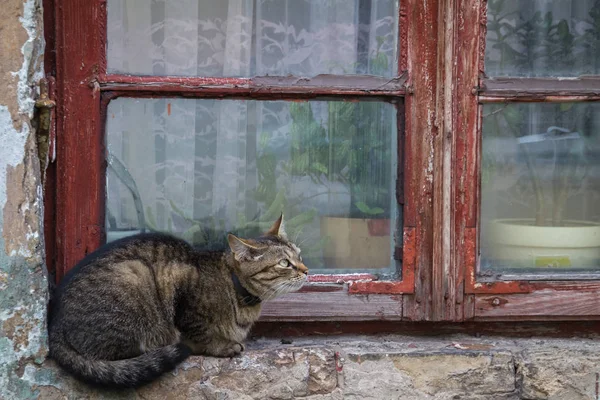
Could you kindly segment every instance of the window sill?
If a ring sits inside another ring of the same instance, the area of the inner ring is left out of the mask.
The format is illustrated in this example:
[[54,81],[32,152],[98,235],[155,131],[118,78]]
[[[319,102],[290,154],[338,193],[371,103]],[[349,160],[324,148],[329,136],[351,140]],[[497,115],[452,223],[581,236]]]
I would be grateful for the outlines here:
[[[346,396],[361,398],[392,398],[403,392],[402,398],[420,399],[440,396],[447,398],[466,396],[475,399],[503,398],[510,399],[525,395],[534,399],[541,388],[545,388],[544,398],[582,398],[596,392],[596,367],[600,361],[595,340],[528,339],[512,340],[497,338],[474,338],[461,335],[453,335],[435,339],[411,336],[390,335],[381,337],[309,338],[297,340],[287,346],[274,339],[261,339],[249,342],[245,354],[231,359],[220,359],[205,357],[192,357],[178,367],[175,372],[166,374],[157,381],[143,388],[123,393],[127,396],[151,399],[176,398],[232,398],[236,399],[301,398],[340,399]],[[115,393],[91,388],[77,382],[65,374],[50,360],[39,366],[27,365],[25,370],[30,381],[36,383],[40,398],[74,397],[113,397]]]

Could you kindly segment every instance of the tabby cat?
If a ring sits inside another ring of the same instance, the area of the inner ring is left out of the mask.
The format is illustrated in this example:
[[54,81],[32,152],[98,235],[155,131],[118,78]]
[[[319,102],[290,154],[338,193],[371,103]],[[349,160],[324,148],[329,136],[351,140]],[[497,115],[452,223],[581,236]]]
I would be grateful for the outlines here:
[[110,243],[90,254],[68,273],[57,288],[51,303],[49,330],[50,356],[76,377],[91,384],[115,387],[136,387],[147,383],[173,368],[191,354],[231,357],[245,350],[242,342],[261,311],[261,302],[298,289],[306,282],[308,271],[300,256],[300,249],[289,241],[284,231],[282,214],[266,234],[255,239],[244,239],[228,234],[229,249],[221,251],[200,251],[193,248],[185,241],[165,234],[139,234]]

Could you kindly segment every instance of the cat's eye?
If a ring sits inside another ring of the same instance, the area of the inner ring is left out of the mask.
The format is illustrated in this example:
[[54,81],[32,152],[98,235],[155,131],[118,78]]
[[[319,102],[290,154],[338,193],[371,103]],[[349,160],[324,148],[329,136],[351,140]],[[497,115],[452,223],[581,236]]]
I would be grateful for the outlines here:
[[279,263],[281,266],[286,267],[290,266],[290,262],[286,259],[284,259],[279,262]]

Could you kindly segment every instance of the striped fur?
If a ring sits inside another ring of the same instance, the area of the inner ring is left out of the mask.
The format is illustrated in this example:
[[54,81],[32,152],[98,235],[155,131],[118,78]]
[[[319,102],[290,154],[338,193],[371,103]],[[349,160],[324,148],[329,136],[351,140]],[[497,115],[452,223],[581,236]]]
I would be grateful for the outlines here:
[[[50,356],[78,379],[95,385],[115,387],[138,387],[173,369],[192,353],[230,358],[240,353],[247,333],[260,314],[261,302],[248,302],[243,296],[250,294],[264,300],[299,289],[306,280],[307,269],[302,262],[298,248],[286,239],[281,216],[268,233],[256,239],[241,239],[229,234],[228,240],[230,248],[222,251],[198,251],[182,240],[165,234],[142,234],[115,241],[90,254],[68,273],[56,289],[51,302],[49,329]],[[237,277],[237,291],[231,276]]]

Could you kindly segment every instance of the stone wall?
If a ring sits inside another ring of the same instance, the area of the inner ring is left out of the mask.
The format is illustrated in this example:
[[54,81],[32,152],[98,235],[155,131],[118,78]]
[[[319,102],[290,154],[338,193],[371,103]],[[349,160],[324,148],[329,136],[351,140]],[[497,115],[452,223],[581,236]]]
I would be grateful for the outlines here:
[[583,339],[560,340],[552,339],[509,340],[504,338],[477,339],[458,336],[439,337],[435,339],[395,336],[349,337],[306,339],[285,345],[276,340],[260,340],[249,343],[248,350],[243,356],[229,360],[194,357],[150,386],[134,391],[108,392],[90,388],[71,379],[47,359],[45,310],[48,294],[44,262],[42,218],[43,214],[40,169],[31,120],[34,108],[35,82],[41,77],[43,46],[40,0],[2,0],[0,7],[0,388],[0,399],[229,399],[233,400],[266,399],[579,399],[598,399],[600,354],[597,340]]
[[185,362],[174,372],[166,375],[153,384],[135,391],[110,392],[90,389],[60,372],[48,361],[41,367],[30,365],[25,368],[24,377],[31,382],[36,382],[40,398],[47,399],[135,399],[153,400],[174,399],[239,400],[329,399],[366,400],[394,399],[399,400],[465,399],[476,400],[555,400],[598,399],[597,387],[600,358],[597,341],[591,340],[523,339],[513,341],[500,338],[477,339],[463,336],[430,339],[402,336],[348,337],[332,339],[304,339],[285,346],[275,340],[261,340],[250,342],[246,353],[233,359],[194,357]]

